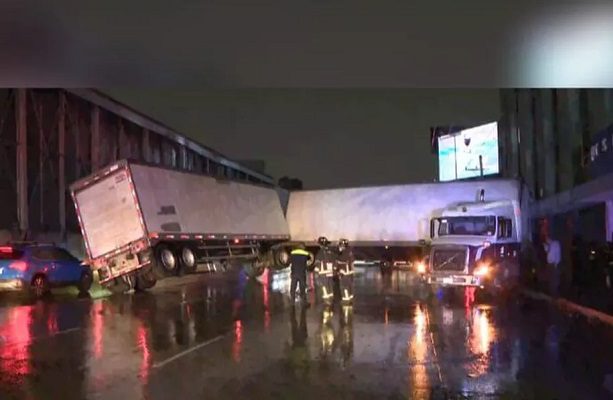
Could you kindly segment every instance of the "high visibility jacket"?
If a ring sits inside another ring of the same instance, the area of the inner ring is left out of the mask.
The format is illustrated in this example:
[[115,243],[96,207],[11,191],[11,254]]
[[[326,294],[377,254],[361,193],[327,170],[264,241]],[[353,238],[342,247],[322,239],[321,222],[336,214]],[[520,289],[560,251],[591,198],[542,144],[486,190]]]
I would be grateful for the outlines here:
[[353,275],[354,271],[353,268],[353,264],[354,258],[352,253],[348,248],[338,255],[337,260],[337,271],[341,276],[346,275]]
[[297,277],[306,277],[307,265],[308,261],[310,257],[310,253],[308,251],[301,249],[293,249],[290,254],[291,274]]
[[315,270],[319,275],[324,276],[330,276],[334,275],[334,271],[336,263],[336,255],[328,248],[321,248],[318,253],[316,259],[316,266]]

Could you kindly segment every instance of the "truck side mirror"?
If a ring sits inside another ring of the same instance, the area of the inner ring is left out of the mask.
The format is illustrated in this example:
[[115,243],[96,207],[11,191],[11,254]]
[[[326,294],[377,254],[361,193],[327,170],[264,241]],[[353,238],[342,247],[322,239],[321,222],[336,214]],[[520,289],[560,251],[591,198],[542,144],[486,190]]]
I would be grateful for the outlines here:
[[433,239],[434,237],[435,221],[433,218],[430,222],[430,238]]

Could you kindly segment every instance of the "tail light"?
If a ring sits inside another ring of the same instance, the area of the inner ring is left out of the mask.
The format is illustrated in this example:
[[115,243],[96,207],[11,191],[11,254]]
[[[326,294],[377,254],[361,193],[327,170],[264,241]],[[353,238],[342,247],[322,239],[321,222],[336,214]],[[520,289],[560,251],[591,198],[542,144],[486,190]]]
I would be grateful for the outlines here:
[[0,246],[0,253],[8,254],[12,254],[13,252],[13,248],[9,246]]
[[25,272],[27,268],[27,263],[24,261],[15,261],[10,264],[10,266],[11,268],[18,271],[23,272]]

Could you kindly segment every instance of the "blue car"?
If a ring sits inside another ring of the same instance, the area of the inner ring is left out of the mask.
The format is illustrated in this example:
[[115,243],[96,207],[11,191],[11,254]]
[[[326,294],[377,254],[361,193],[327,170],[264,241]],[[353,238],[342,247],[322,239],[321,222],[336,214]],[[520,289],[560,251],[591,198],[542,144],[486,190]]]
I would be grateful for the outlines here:
[[41,297],[48,293],[51,288],[70,286],[76,286],[82,294],[88,292],[93,282],[93,276],[89,267],[81,265],[80,261],[63,248],[48,244],[38,244],[33,243],[13,243],[0,246],[0,290],[29,290],[36,297]]

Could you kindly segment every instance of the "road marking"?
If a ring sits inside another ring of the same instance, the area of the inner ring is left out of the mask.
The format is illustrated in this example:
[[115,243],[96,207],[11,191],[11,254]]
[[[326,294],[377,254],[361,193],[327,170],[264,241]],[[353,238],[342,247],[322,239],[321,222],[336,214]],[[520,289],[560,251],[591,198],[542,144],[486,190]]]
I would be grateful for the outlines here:
[[55,334],[47,336],[47,337],[51,337],[59,335],[76,331],[83,329],[80,327],[75,327],[73,328],[72,328],[57,332]]
[[165,360],[153,364],[152,368],[160,368],[169,363],[194,351],[214,343],[224,338],[224,335],[219,335],[219,336],[199,344],[195,346],[185,350]]

